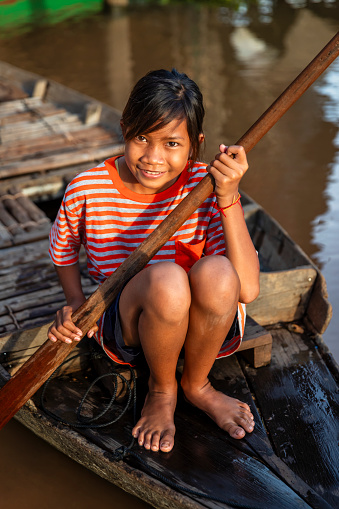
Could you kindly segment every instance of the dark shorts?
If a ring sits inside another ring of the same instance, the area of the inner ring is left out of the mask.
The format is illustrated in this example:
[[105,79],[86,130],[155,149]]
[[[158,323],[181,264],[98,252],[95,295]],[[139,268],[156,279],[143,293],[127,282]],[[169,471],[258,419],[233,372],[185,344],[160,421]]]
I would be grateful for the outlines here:
[[[119,313],[119,302],[122,291],[121,291],[106,312],[103,327],[103,341],[106,348],[123,363],[127,363],[134,366],[146,362],[141,347],[130,347],[126,346],[123,339]],[[224,357],[229,355],[237,349],[241,342],[238,318],[238,312],[237,312],[231,327],[228,333],[217,357],[218,358]]]

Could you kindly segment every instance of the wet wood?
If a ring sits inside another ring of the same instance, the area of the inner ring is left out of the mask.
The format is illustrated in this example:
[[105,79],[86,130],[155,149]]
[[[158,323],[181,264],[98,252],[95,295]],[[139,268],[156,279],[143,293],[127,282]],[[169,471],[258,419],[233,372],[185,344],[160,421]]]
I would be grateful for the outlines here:
[[[262,462],[262,456],[269,450],[270,446],[249,388],[235,357],[216,362],[211,373],[212,382],[219,389],[233,397],[237,397],[249,403],[256,419],[257,429],[246,442],[233,440],[212,423],[207,416],[180,399],[176,419],[177,430],[175,451],[172,455],[155,455],[139,448],[134,448],[141,458],[172,481],[177,481],[182,485],[217,496],[252,506],[257,499],[258,507],[286,507],[309,507],[297,495],[266,466]],[[108,458],[122,444],[130,442],[128,436],[132,427],[131,414],[127,415],[117,427],[96,431],[86,430],[79,433],[62,426],[54,427],[52,423],[47,421],[34,404],[29,411],[19,413],[19,419],[55,445],[88,466],[90,456],[92,466],[101,462],[100,458],[104,457]],[[71,412],[66,412],[68,418],[74,418],[74,408],[78,402],[77,390],[74,391],[74,383],[60,381],[52,387],[46,402],[49,408],[65,415],[65,408],[69,408]],[[127,465],[121,462],[117,463],[110,461],[110,469],[105,469],[105,476],[112,476],[117,484],[123,481],[124,489],[134,493],[135,486],[131,486],[131,478],[126,470]],[[132,457],[128,471],[148,480],[142,490],[139,482],[137,490],[138,496],[149,502],[149,490],[153,480],[139,470],[142,466]],[[173,490],[163,485],[162,501],[152,498],[156,506],[183,507],[180,492],[175,494],[180,498],[174,503],[171,497]],[[221,507],[219,503],[197,499],[206,507]],[[92,400],[94,411],[101,400],[101,396],[96,400]],[[32,411],[38,414],[40,419],[32,421]],[[195,505],[195,498],[190,498],[194,507],[200,507]],[[312,507],[326,507],[326,505],[318,506],[312,502]],[[140,395],[142,405],[143,388]],[[280,356],[280,352],[275,352],[275,356]],[[244,490],[246,478],[248,482]],[[256,447],[258,454],[256,460]]]
[[[260,503],[260,507],[302,507],[310,507],[295,492],[305,490],[301,497],[312,498],[313,507],[321,507],[321,500],[277,458],[272,462],[273,451],[266,435],[266,431],[261,424],[260,418],[243,374],[235,357],[216,361],[211,374],[212,383],[220,390],[233,397],[240,398],[250,405],[256,419],[257,427],[254,433],[250,450],[246,442],[230,439],[227,434],[214,425],[206,415],[180,400],[176,414],[176,445],[172,455],[155,455],[137,447],[133,449],[140,457],[161,475],[180,485],[229,502],[235,500],[239,503],[253,507]],[[106,451],[112,453],[127,440],[133,424],[130,413],[117,426],[96,430],[86,429],[79,432]],[[71,409],[76,406],[77,396],[71,383],[54,383],[49,395],[46,395],[46,403],[49,408],[65,418],[74,420],[74,411],[65,412],[64,408]],[[94,415],[100,411],[100,389],[97,396],[93,396],[86,405],[86,415]],[[214,508],[224,506],[216,501],[196,498],[207,507]],[[269,465],[270,460],[276,471],[285,476],[285,482],[278,478]],[[132,456],[131,460],[134,467],[139,468],[138,460]],[[139,392],[141,403],[146,392],[142,387]],[[255,448],[258,444],[260,449],[257,458]],[[265,454],[268,465],[262,463]],[[110,418],[118,412],[118,407]]]
[[62,427],[58,429],[41,413],[33,406],[32,410],[28,412],[23,410],[18,413],[17,418],[22,424],[33,430],[35,434],[41,437],[59,450],[65,453],[76,461],[80,460],[83,465],[108,481],[114,480],[114,484],[160,509],[202,509],[206,506],[172,489],[145,472],[134,468],[124,462],[116,462],[112,454],[102,449],[86,438],[75,431],[71,431]]
[[257,372],[249,367],[245,368],[256,396],[264,420],[278,454],[295,473],[316,490],[321,486],[322,496],[332,507],[337,507],[339,503],[338,489],[339,479],[339,455],[337,439],[339,416],[339,401],[337,384],[317,350],[306,334],[294,334],[283,328],[272,332],[274,344],[271,366]]

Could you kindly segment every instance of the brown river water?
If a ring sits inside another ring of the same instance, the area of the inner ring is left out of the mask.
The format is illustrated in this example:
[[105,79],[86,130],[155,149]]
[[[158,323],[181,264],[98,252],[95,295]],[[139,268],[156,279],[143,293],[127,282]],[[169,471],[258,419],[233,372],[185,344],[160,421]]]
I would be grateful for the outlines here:
[[[140,6],[61,23],[55,26],[32,28],[0,37],[0,59],[12,64],[55,80],[98,99],[121,110],[135,81],[149,70],[175,67],[195,79],[203,91],[207,113],[205,124],[206,143],[205,160],[210,160],[218,150],[219,143],[234,143],[335,34],[339,27],[339,1],[258,0],[257,5],[249,8],[241,2],[237,13],[225,7],[198,4],[155,7]],[[253,150],[249,155],[250,168],[241,187],[266,209],[289,233],[322,270],[327,281],[330,300],[333,306],[333,320],[323,337],[335,356],[339,360],[339,189],[339,58],[330,67]],[[60,509],[91,509],[95,507],[142,508],[148,505],[126,494],[59,453],[13,420],[0,432],[0,507],[4,509]]]

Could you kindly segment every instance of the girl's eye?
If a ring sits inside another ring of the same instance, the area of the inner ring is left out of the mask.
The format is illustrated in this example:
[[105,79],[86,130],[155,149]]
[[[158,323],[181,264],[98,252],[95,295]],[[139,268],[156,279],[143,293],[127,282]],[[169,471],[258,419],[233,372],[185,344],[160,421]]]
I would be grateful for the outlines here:
[[137,140],[142,142],[146,141],[146,138],[144,136],[140,135],[136,136],[136,138]]
[[175,147],[179,145],[178,142],[171,141],[167,143],[169,144],[168,145],[171,147]]

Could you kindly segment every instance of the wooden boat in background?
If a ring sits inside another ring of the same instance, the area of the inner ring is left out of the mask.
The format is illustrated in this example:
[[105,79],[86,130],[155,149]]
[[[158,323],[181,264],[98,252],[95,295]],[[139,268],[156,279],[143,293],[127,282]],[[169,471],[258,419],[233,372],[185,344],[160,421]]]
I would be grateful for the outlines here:
[[[339,455],[337,444],[339,408],[338,386],[339,369],[321,337],[331,317],[324,278],[319,270],[286,233],[259,205],[243,193],[242,202],[249,231],[259,254],[261,289],[258,299],[248,307],[249,319],[241,351],[229,358],[216,361],[210,374],[211,381],[220,390],[249,404],[256,419],[256,431],[239,441],[232,439],[200,411],[190,406],[180,396],[175,418],[177,430],[175,448],[168,454],[147,452],[136,445],[129,447],[134,419],[134,408],[129,408],[116,423],[96,429],[77,421],[75,411],[90,382],[107,367],[85,339],[79,344],[77,357],[61,368],[45,389],[41,389],[17,414],[16,418],[35,433],[69,456],[116,485],[159,508],[200,508],[242,507],[265,508],[338,507]],[[0,247],[0,384],[4,384],[46,339],[48,325],[57,309],[63,305],[64,298],[47,254],[49,219],[44,220],[44,232],[29,237],[27,229],[14,215],[12,219],[27,233],[16,234],[14,227],[3,226],[4,240]],[[1,168],[3,196],[10,194],[13,185],[20,186],[11,198],[2,199],[13,203],[23,195],[33,204],[31,198],[58,197],[72,173],[85,165],[77,158],[82,150],[74,140],[80,131],[86,131],[86,122],[70,130],[74,141],[66,144],[67,135],[61,134],[62,145],[67,145],[65,154],[72,154],[74,164],[65,167],[61,156],[59,134],[50,132],[56,144],[52,150],[50,142],[41,152],[29,152],[29,143],[23,143],[24,159],[15,159],[13,150]],[[98,125],[101,135],[108,132],[107,146],[89,146],[88,153],[94,158],[85,162],[89,166],[97,157],[104,158],[119,150],[118,113],[106,106],[94,103],[103,112]],[[58,109],[61,103],[68,115],[72,108],[78,118],[90,99],[52,83],[49,88],[51,95],[44,93],[41,107],[45,112],[51,101]],[[8,91],[32,94],[40,79],[0,64],[1,76],[5,76]],[[110,398],[108,387],[112,389],[114,381],[93,387],[82,409],[86,418],[99,413]],[[147,372],[137,372],[136,411],[140,411],[146,391]],[[96,422],[115,420],[127,404],[119,399],[106,416]],[[88,275],[83,257],[82,275],[87,294],[91,294],[96,285]],[[119,374],[131,378],[132,372],[119,373],[119,368],[109,365],[118,372],[117,391],[127,392]],[[59,422],[50,412],[56,413],[64,420],[74,422],[73,426]],[[109,135],[118,141],[109,154]],[[11,171],[26,162],[25,173]],[[39,195],[39,182],[45,186]],[[26,213],[33,208],[26,203]],[[182,365],[178,362],[178,379]]]
[[120,113],[115,109],[51,80],[47,80],[35,74],[20,69],[0,61],[0,131],[1,135],[0,154],[1,165],[0,174],[0,189],[7,190],[14,185],[25,195],[36,201],[49,200],[62,197],[65,186],[74,176],[86,167],[90,167],[115,154],[121,153],[123,142],[120,129]]

